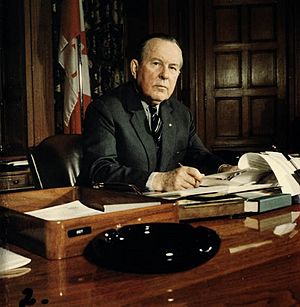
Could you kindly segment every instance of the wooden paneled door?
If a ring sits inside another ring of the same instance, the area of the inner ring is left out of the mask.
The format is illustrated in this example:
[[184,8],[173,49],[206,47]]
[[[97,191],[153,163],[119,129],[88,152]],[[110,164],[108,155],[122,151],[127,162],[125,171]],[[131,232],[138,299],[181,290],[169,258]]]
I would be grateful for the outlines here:
[[275,144],[282,149],[286,146],[286,135],[288,120],[288,101],[286,92],[285,23],[285,15],[284,0],[262,0],[258,1],[244,0],[237,1],[215,0],[207,0],[205,6],[205,40],[206,44],[205,57],[206,63],[205,84],[206,144],[211,150],[224,149],[233,149],[245,151],[270,149],[271,144]]

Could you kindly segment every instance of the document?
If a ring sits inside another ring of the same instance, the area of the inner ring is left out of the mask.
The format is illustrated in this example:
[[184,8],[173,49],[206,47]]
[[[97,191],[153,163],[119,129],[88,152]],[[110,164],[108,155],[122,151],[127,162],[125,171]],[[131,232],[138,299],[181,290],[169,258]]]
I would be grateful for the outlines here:
[[205,187],[201,186],[197,188],[187,189],[175,191],[165,192],[157,192],[159,193],[154,192],[146,193],[147,196],[162,198],[172,200],[190,196],[200,195],[223,196],[230,194],[232,194],[249,191],[260,190],[272,188],[277,188],[272,183],[266,184],[256,184],[250,183],[252,184],[236,185],[223,185],[207,186]]
[[225,195],[254,190],[261,190],[272,187],[280,187],[282,193],[288,193],[293,196],[300,195],[300,168],[299,170],[296,163],[300,164],[299,159],[291,157],[286,158],[286,155],[279,152],[269,151],[258,153],[251,152],[243,154],[238,162],[238,171],[220,173],[204,176],[202,181],[200,187],[191,189],[176,191],[157,193],[146,193],[146,195],[154,197],[160,197],[170,199],[176,199],[184,197],[196,195],[223,194]]
[[[257,183],[261,178],[262,176],[262,170],[260,169],[248,168],[245,168],[234,171],[233,171],[218,173],[210,175],[204,176],[202,181],[201,182],[201,186],[227,185],[230,185],[235,186],[253,183]],[[263,171],[264,174],[266,172],[264,171]],[[269,172],[269,168],[267,171]]]
[[101,211],[94,209],[84,205],[78,200],[67,203],[37,210],[25,212],[26,214],[50,221],[56,221],[65,220],[82,217],[94,215],[101,214]]
[[226,185],[231,185],[231,186],[248,184],[251,183],[276,183],[280,186],[283,193],[290,193],[292,196],[300,194],[300,186],[298,182],[300,182],[300,174],[299,159],[285,155],[279,152],[269,151],[264,151],[266,152],[256,153],[252,152],[246,153],[239,158],[238,166],[239,170],[232,172],[227,172],[214,174],[204,177],[200,186]]
[[23,266],[31,262],[31,259],[18,254],[9,250],[0,247],[0,274],[9,270],[15,269]]
[[283,193],[290,193],[292,196],[300,194],[300,186],[296,179],[297,174],[294,173],[297,169],[289,159],[288,161],[283,154],[279,152],[266,151],[261,153],[247,153],[241,156],[238,165],[239,169],[250,169],[254,170],[261,171],[261,174],[268,171],[273,172],[276,181],[281,188]]
[[162,203],[158,201],[154,202],[133,203],[104,205],[98,204],[90,204],[87,206],[82,203],[78,200],[67,203],[37,210],[25,212],[26,214],[50,221],[58,221],[65,220],[82,217],[109,213],[114,212],[123,211],[131,209],[143,208],[156,205],[160,205]]

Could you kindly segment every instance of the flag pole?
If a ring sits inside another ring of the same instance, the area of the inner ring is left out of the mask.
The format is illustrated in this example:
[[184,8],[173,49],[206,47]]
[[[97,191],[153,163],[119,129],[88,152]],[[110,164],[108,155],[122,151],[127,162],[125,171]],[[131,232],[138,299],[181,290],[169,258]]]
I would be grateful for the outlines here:
[[83,90],[83,86],[82,69],[82,65],[81,46],[81,39],[79,34],[76,38],[77,45],[77,49],[78,67],[78,73],[79,91],[79,96],[80,108],[80,112],[81,126],[80,124],[81,132],[82,132],[83,123],[84,117],[84,109]]

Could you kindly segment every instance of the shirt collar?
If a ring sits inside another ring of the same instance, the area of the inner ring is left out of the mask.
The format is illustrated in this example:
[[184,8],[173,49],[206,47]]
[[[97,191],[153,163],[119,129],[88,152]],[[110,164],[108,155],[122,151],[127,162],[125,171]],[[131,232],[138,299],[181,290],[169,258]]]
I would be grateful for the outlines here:
[[[142,100],[141,102],[146,113],[150,112],[149,109],[149,104]],[[156,105],[157,113],[159,110],[159,106],[161,105],[157,104],[159,105]]]

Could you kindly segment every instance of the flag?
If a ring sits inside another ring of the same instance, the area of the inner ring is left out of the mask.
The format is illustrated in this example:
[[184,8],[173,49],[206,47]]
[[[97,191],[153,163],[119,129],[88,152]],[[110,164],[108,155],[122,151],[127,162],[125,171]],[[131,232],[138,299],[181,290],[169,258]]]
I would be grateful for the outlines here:
[[83,120],[85,110],[91,99],[90,88],[90,83],[88,65],[88,58],[85,31],[83,10],[82,5],[82,0],[63,0],[61,10],[61,25],[59,47],[59,62],[65,71],[64,94],[64,124],[66,133],[82,133],[82,118]]

